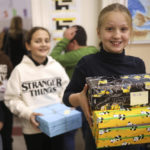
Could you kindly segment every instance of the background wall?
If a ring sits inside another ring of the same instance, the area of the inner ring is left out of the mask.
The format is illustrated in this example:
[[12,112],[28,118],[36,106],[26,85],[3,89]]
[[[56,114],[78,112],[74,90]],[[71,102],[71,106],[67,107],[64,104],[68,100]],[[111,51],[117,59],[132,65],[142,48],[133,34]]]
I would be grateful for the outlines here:
[[81,7],[82,5],[81,14],[81,26],[82,24],[85,28],[87,32],[88,38],[88,45],[93,45],[97,46],[98,44],[99,39],[98,41],[97,30],[97,22],[99,13],[102,7],[101,2],[100,0],[81,0]]
[[32,26],[41,26],[46,27],[49,31],[50,29],[50,0],[31,0],[31,10],[32,22]]
[[4,28],[8,28],[10,26],[10,22],[13,16],[14,16],[18,15],[22,17],[23,21],[23,25],[25,29],[30,29],[32,25],[31,16],[31,1],[29,0],[0,0],[0,30],[1,32]]
[[150,44],[130,44],[126,49],[126,54],[139,57],[143,59],[145,63],[146,67],[146,72],[149,73],[150,73]]

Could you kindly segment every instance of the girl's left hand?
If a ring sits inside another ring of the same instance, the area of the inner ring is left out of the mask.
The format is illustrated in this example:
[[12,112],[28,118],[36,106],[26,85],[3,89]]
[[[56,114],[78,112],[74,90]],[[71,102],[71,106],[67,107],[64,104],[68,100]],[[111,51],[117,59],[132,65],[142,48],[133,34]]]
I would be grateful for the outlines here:
[[37,128],[39,125],[39,124],[36,120],[36,116],[42,116],[42,114],[34,112],[33,112],[30,117],[30,120],[31,124]]

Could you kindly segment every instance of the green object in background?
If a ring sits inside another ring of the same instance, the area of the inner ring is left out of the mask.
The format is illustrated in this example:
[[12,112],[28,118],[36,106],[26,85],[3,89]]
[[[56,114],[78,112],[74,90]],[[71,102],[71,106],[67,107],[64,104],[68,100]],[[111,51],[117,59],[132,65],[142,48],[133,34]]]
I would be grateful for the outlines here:
[[17,15],[17,11],[14,7],[12,10],[13,17],[14,16],[16,16]]

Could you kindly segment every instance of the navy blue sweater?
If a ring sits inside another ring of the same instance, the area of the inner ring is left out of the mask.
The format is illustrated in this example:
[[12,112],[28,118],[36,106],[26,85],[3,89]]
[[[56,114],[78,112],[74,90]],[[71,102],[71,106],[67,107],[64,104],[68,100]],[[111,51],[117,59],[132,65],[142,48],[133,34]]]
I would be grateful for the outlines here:
[[82,91],[83,88],[86,82],[86,77],[100,76],[123,75],[136,74],[145,73],[145,66],[144,61],[137,57],[129,56],[125,55],[125,51],[124,51],[120,54],[115,54],[109,53],[102,49],[101,48],[100,52],[83,57],[78,63],[75,69],[74,73],[70,82],[66,89],[64,94],[63,101],[67,106],[71,106],[68,99],[70,95],[70,94],[75,93]]

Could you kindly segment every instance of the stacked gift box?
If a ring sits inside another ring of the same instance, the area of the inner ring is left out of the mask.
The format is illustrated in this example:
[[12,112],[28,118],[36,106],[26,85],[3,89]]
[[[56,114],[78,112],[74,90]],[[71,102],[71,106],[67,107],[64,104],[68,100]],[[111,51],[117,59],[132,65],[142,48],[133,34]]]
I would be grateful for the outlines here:
[[95,137],[95,141],[98,148],[114,146],[118,146],[125,145],[134,144],[149,143],[150,141],[150,107],[138,107],[136,108],[132,108],[128,110],[117,110],[97,111],[93,111],[94,124],[92,128],[93,136]]
[[93,116],[93,121],[94,123],[92,129],[93,136],[94,136],[97,148],[120,146],[133,144],[150,143],[150,106],[149,108],[150,98],[149,96],[150,92],[150,74],[139,74],[137,75],[130,75],[115,77],[117,76],[105,77],[89,77],[86,79],[89,86],[88,95],[89,102],[90,106]]
[[39,127],[41,131],[48,135],[49,137],[53,137],[67,132],[81,127],[82,123],[81,112],[78,111],[69,107],[65,106],[64,104],[58,103],[56,104],[50,105],[43,107],[39,108],[36,110],[34,111],[43,114],[42,116],[37,116],[36,118],[39,123],[40,123]]

